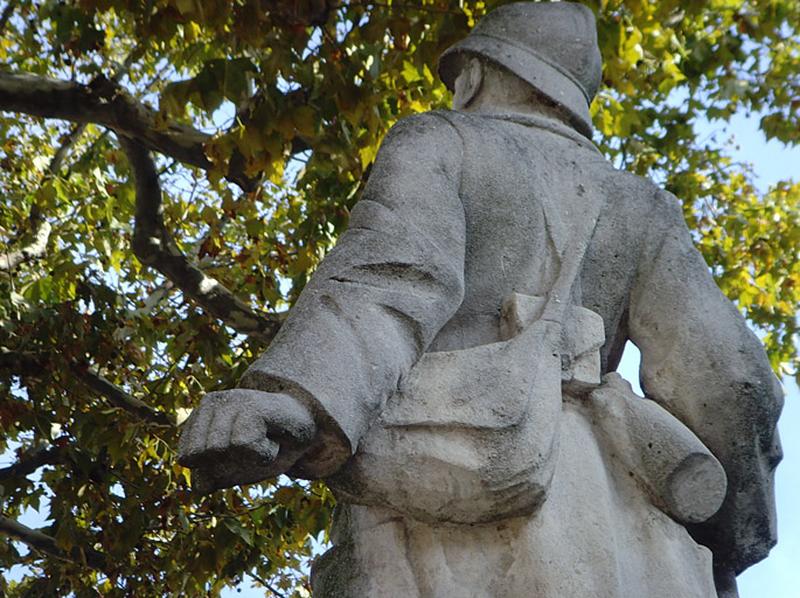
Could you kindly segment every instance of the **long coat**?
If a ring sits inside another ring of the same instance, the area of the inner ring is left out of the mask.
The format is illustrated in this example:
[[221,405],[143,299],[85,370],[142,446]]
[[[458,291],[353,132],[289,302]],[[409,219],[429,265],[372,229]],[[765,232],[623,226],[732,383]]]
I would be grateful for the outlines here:
[[461,349],[499,341],[500,303],[513,292],[537,296],[546,295],[559,270],[559,243],[572,222],[583,218],[588,202],[602,202],[600,216],[571,300],[603,316],[606,339],[601,352],[603,374],[615,370],[627,340],[641,349],[641,381],[645,394],[690,428],[723,464],[729,482],[725,502],[715,516],[690,530],[694,539],[712,549],[717,569],[738,572],[764,557],[775,542],[773,471],[781,456],[776,426],[783,396],[760,343],[731,302],[722,295],[690,237],[678,200],[646,179],[615,170],[588,140],[559,121],[533,116],[436,111],[404,119],[393,128],[382,145],[362,197],[352,211],[349,228],[309,281],[276,339],[243,377],[241,386],[290,393],[307,402],[321,426],[317,441],[294,472],[309,477],[329,477],[350,457],[398,384],[425,352]]

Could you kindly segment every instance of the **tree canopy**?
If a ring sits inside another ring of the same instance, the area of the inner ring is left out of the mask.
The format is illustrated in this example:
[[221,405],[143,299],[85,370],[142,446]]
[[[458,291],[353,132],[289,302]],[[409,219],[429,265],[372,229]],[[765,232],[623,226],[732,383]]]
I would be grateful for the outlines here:
[[[0,581],[0,592],[13,596],[211,595],[248,577],[278,596],[307,595],[307,564],[315,541],[323,541],[334,500],[323,483],[303,484],[284,479],[199,497],[190,491],[190,475],[174,461],[180,425],[205,392],[230,387],[273,337],[311,272],[345,228],[384,133],[404,115],[448,105],[449,95],[435,75],[437,57],[501,1],[465,0],[295,0],[7,0],[0,11],[0,449],[12,463],[0,469],[0,568],[26,564],[22,582]],[[800,299],[800,182],[788,179],[764,190],[756,187],[750,167],[735,161],[725,136],[699,138],[695,129],[703,118],[723,126],[737,112],[758,113],[763,134],[793,146],[800,143],[800,4],[794,0],[584,0],[596,13],[604,66],[602,87],[592,106],[597,144],[617,167],[651,177],[682,199],[687,221],[720,286],[763,337],[776,373],[798,375],[797,306]],[[48,525],[33,530],[16,520],[25,509],[42,507]]]

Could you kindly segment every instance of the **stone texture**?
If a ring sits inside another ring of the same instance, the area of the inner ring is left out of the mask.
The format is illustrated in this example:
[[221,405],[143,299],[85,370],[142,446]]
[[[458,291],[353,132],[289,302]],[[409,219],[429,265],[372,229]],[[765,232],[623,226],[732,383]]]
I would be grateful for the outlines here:
[[335,547],[315,564],[312,576],[313,596],[340,598],[383,595],[433,598],[441,596],[486,597],[528,596],[532,597],[675,598],[706,598],[714,595],[710,552],[693,541],[684,528],[653,505],[621,463],[611,459],[596,435],[586,401],[567,400],[563,404],[555,470],[546,500],[534,517],[518,517],[477,525],[429,524],[384,508],[347,505],[337,515],[333,538]]
[[195,469],[192,480],[195,488],[203,493],[240,484],[251,483],[274,477],[288,469],[306,449],[316,432],[315,422],[302,403],[287,394],[269,393],[242,388],[207,394],[203,400],[203,409],[198,410],[185,424],[178,448],[182,463]]
[[[735,574],[766,556],[775,541],[773,471],[781,456],[776,425],[783,397],[760,343],[715,284],[686,227],[678,201],[651,182],[613,169],[595,148],[576,96],[591,96],[598,69],[591,12],[575,3],[509,5],[490,14],[476,35],[446,55],[441,74],[455,90],[454,109],[404,118],[386,137],[348,229],[308,283],[273,344],[247,371],[237,389],[207,396],[189,420],[180,445],[183,462],[196,469],[207,490],[286,471],[299,477],[326,478],[341,500],[332,549],[313,567],[316,596],[714,596],[736,596]],[[642,351],[641,381],[646,397],[637,397],[614,372],[628,339]]]
[[400,385],[362,441],[354,458],[328,482],[338,495],[355,503],[389,507],[423,521],[472,524],[532,513],[541,505],[552,477],[561,406],[561,326],[555,322],[538,319],[509,341],[478,345],[468,349],[426,353]]
[[695,523],[704,521],[718,511],[725,496],[727,484],[725,473],[720,463],[693,433],[677,419],[653,401],[643,400],[634,394],[629,384],[616,373],[606,375],[603,385],[592,392],[588,404],[597,436],[606,447],[606,452],[635,479],[654,504],[680,522]]

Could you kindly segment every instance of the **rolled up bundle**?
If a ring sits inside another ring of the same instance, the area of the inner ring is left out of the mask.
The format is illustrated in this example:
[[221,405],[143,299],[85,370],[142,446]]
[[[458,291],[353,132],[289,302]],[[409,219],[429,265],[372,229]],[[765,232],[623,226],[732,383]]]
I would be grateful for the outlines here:
[[603,379],[603,385],[592,392],[588,403],[598,437],[606,446],[608,454],[632,475],[656,506],[682,523],[698,523],[711,517],[721,506],[726,493],[727,481],[724,469],[716,458],[691,430],[658,404],[635,394],[628,383],[616,373],[609,373]]

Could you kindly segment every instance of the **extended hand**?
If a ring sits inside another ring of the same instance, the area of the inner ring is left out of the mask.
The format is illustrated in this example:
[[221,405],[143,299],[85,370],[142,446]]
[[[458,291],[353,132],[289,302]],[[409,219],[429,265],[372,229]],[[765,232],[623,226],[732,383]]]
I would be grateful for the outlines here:
[[240,484],[254,483],[283,473],[293,465],[307,449],[316,432],[316,425],[307,407],[289,395],[246,389],[234,389],[207,394],[187,420],[179,442],[178,460],[182,465],[193,469],[193,488],[203,493]]

